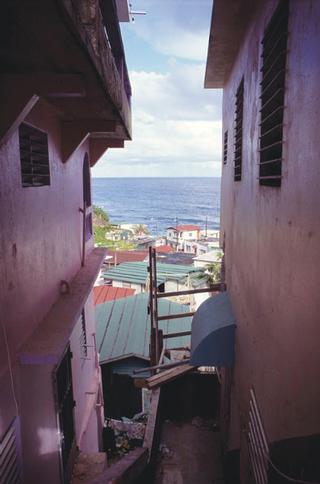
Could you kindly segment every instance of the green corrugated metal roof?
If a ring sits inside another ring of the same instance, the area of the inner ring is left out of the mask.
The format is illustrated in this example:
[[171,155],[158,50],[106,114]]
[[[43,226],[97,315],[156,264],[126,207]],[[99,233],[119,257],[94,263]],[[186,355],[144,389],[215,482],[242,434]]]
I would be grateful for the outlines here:
[[[97,333],[96,332],[98,350],[100,354],[100,363],[105,363],[124,358],[134,356],[148,360],[149,356],[150,330],[150,317],[147,313],[148,301],[148,294],[142,293],[137,295],[98,305],[95,310]],[[172,332],[191,331],[191,316],[174,320],[159,321],[159,327],[165,333]],[[166,299],[160,299],[158,302],[158,315],[174,314],[184,312],[189,312],[189,306],[178,304]],[[190,345],[190,336],[183,337],[164,339],[166,348],[185,347]]]
[[[144,262],[130,262],[126,263],[123,263],[104,273],[103,277],[107,279],[139,284],[145,284],[148,276],[148,270],[147,272],[148,263]],[[191,266],[159,263],[158,263],[157,264],[157,279],[158,285],[168,280],[182,280],[192,273],[201,272],[201,269]]]

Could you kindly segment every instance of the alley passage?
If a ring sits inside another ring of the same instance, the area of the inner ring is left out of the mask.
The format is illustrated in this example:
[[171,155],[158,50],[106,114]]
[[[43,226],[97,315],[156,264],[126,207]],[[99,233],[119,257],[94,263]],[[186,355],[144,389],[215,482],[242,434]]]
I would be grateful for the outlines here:
[[162,388],[162,420],[159,449],[156,464],[153,484],[223,484],[222,465],[219,428],[217,424],[218,420],[218,413],[219,385],[214,375],[192,374],[170,383]]

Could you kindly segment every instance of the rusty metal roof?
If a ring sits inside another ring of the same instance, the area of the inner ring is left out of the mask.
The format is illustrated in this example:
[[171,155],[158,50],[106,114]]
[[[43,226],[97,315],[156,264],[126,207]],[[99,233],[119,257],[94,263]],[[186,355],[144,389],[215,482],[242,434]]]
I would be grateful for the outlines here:
[[[111,302],[97,305],[95,311],[96,318],[97,338],[97,345],[100,356],[100,363],[106,363],[134,356],[149,361],[150,328],[150,317],[147,313],[148,301],[148,294],[142,293],[137,295],[115,300]],[[159,321],[159,327],[165,333],[174,333],[184,331],[190,331],[192,317],[186,317],[178,319]],[[184,312],[188,312],[190,310],[188,306],[179,304],[166,299],[162,299],[158,301],[158,310],[159,316],[169,314],[174,314]],[[190,347],[190,336],[182,336],[184,337],[171,338],[164,340],[166,348],[170,349],[179,347]]]
[[125,297],[132,296],[135,292],[135,290],[130,288],[120,288],[104,285],[94,287],[94,305],[100,304]]

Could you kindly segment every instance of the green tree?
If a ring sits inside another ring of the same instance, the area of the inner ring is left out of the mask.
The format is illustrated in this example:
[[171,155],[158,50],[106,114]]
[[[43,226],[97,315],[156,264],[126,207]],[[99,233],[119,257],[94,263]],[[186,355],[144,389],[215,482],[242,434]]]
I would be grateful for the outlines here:
[[205,266],[204,269],[203,273],[198,276],[197,278],[202,281],[205,282],[208,287],[209,287],[218,282],[220,282],[221,274],[221,266],[222,254],[220,251],[217,255],[217,261],[215,262],[210,263]]
[[134,227],[134,235],[138,236],[141,235],[148,235],[150,233],[148,229],[145,225],[141,224],[139,224]]

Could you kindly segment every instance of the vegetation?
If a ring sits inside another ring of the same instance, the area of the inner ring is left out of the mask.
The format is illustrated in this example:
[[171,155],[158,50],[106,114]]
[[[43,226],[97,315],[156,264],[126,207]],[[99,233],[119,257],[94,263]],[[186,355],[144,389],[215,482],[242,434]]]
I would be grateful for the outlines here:
[[109,225],[109,216],[106,211],[105,211],[101,208],[94,205],[93,206],[93,224],[96,225],[104,227],[108,225]]
[[200,280],[206,283],[207,286],[209,287],[216,283],[220,281],[221,265],[222,253],[219,253],[217,257],[217,262],[213,262],[209,264],[205,265],[204,272],[197,277]]
[[150,233],[148,229],[145,225],[141,224],[139,224],[134,227],[134,235],[139,236],[144,235],[148,235]]
[[127,250],[134,249],[135,245],[129,241],[123,240],[115,241],[110,239],[110,232],[116,230],[117,226],[111,223],[110,222],[108,214],[104,210],[97,206],[93,206],[93,225],[95,244],[102,247],[106,247],[114,249],[118,248],[120,249]]

